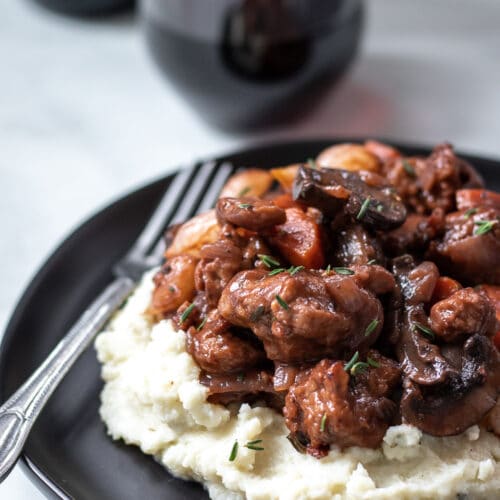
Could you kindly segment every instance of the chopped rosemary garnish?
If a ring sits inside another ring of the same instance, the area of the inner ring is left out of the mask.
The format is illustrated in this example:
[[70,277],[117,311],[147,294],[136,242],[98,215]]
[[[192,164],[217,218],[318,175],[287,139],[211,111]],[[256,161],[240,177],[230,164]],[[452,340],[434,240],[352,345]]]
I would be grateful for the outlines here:
[[243,373],[241,373],[237,375],[237,381],[240,382],[244,381],[245,377],[245,374]]
[[369,364],[365,362],[359,361],[354,364],[350,370],[350,372],[352,376],[356,376],[360,374],[369,368]]
[[376,368],[380,367],[380,364],[376,361],[369,357],[367,357],[367,363],[372,367]]
[[469,209],[465,211],[464,216],[466,219],[469,218],[476,213],[477,213],[477,208],[469,208]]
[[347,275],[351,275],[356,274],[352,270],[346,267],[334,267],[333,270],[334,270],[336,274]]
[[324,413],[321,419],[320,427],[320,431],[322,432],[326,431],[325,430],[327,418],[326,412],[325,415]]
[[172,293],[176,292],[175,291],[175,287],[173,286],[169,286],[169,291]]
[[238,442],[239,441],[235,440],[229,456],[229,461],[232,462],[234,461],[237,455],[238,451]]
[[382,212],[384,208],[385,207],[381,204],[378,204],[376,208],[376,209],[378,212]]
[[286,303],[282,297],[279,296],[281,295],[276,295],[275,297],[280,306],[286,310],[290,309],[289,308],[288,304]]
[[376,259],[372,259],[368,261],[367,264],[368,265],[372,265],[376,263]]
[[415,328],[416,328],[426,335],[432,339],[434,339],[435,335],[435,334],[432,330],[432,329],[418,322],[414,322],[413,324]]
[[403,167],[407,174],[412,177],[416,177],[416,175],[415,171],[413,167],[407,160],[403,159],[402,164]]
[[365,330],[365,334],[364,332],[365,337],[368,337],[377,327],[379,323],[379,320],[377,319],[373,319],[368,325]]
[[487,233],[492,230],[493,226],[498,222],[495,220],[488,220],[484,221],[475,221],[474,224],[478,226],[474,231],[474,235],[483,235]]
[[292,266],[286,270],[292,276],[303,269],[304,269],[304,266]]
[[264,440],[260,439],[256,439],[256,440],[249,441],[248,440],[247,445],[252,445],[261,443]]
[[239,203],[239,208],[246,209],[248,209],[252,207],[252,204],[248,203],[241,203],[240,205]]
[[269,276],[273,276],[285,271],[287,270],[284,268],[276,268],[268,273]]
[[318,169],[317,164],[315,160],[311,158],[310,157],[307,161],[309,167],[313,169]]
[[244,446],[249,449],[256,451],[262,451],[265,449],[261,446],[258,445],[261,443],[262,443],[262,439],[258,439],[256,440],[250,441],[245,444]]
[[207,320],[206,316],[199,325],[198,324],[197,331],[200,331],[205,325],[207,321]]
[[356,351],[350,360],[344,366],[344,370],[347,372],[351,369],[358,360],[359,358],[359,353],[360,352]]
[[269,268],[280,266],[278,265],[281,264],[272,257],[268,255],[262,254],[258,254],[258,258]]
[[370,197],[367,197],[363,202],[359,211],[356,217],[357,220],[361,220],[364,216],[369,207],[371,201]]
[[241,190],[238,194],[238,197],[242,197],[246,195],[251,189],[251,187],[247,186]]
[[193,303],[189,305],[182,314],[180,318],[180,322],[183,323],[188,317],[191,313],[195,307],[195,303],[194,305]]
[[265,309],[263,305],[260,305],[251,313],[250,318],[251,321],[254,322],[260,319],[260,318],[264,313]]

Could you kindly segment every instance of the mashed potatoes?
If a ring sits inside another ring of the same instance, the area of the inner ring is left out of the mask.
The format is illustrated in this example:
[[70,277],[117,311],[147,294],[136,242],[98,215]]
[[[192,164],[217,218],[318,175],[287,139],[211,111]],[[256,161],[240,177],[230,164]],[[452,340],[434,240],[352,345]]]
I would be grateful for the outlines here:
[[[153,326],[142,313],[148,306],[153,285],[149,274],[124,307],[95,342],[105,384],[102,394],[101,415],[112,438],[139,446],[143,452],[152,455],[178,477],[204,482],[212,499],[335,499],[500,498],[500,439],[476,426],[459,436],[446,438],[433,438],[408,425],[395,426],[388,429],[381,449],[375,450],[354,447],[342,452],[332,449],[327,457],[320,460],[298,453],[286,438],[288,433],[282,417],[269,408],[245,405],[231,410],[205,402],[206,390],[198,383],[199,368],[185,349],[184,333],[173,329],[170,321],[163,321]],[[263,440],[259,444],[264,450],[251,450],[244,445],[255,440]],[[239,446],[235,461],[228,460],[236,440]]]

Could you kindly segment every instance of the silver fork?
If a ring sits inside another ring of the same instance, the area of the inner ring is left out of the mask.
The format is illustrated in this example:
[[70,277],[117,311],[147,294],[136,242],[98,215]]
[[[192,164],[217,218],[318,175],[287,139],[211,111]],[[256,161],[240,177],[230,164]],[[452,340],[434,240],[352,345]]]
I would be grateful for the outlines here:
[[129,251],[113,268],[116,279],[97,297],[34,373],[0,408],[0,483],[7,476],[19,457],[33,424],[56,387],[79,356],[88,346],[94,337],[130,294],[145,271],[161,263],[164,246],[162,235],[166,226],[182,222],[196,213],[201,213],[213,206],[222,187],[233,170],[232,166],[228,163],[217,165],[214,161],[201,164],[197,164],[178,173],[169,186],[144,229]]

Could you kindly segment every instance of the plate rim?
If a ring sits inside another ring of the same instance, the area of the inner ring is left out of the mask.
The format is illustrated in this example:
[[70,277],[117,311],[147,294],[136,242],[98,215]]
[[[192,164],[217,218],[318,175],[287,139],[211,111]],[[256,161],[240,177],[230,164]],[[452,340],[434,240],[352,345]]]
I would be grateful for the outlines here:
[[[142,191],[164,183],[184,167],[180,165],[167,173],[145,181],[121,194],[117,195],[108,202],[104,201],[101,206],[95,207],[92,212],[81,221],[76,223],[52,249],[28,280],[28,283],[17,300],[6,324],[0,346],[0,374],[16,329],[16,324],[25,313],[25,308],[36,288],[44,279],[51,265],[72,239],[76,238],[77,234],[89,227],[106,212],[122,204]],[[427,155],[439,142],[433,145],[421,142],[417,142],[372,136],[321,136],[303,138],[260,141],[252,142],[241,147],[236,147],[223,154],[201,157],[201,162],[213,160],[219,163],[230,161],[234,158],[256,155],[271,149],[283,149],[288,147],[305,148],[324,143],[337,144],[347,142],[359,143],[369,140],[376,140],[390,145],[402,150],[410,150],[419,155]],[[27,453],[23,451],[18,462],[29,480],[43,493],[55,498],[69,499],[71,498],[58,483],[49,477],[32,461]],[[500,168],[500,157],[486,156],[468,153],[459,148],[455,153],[473,164],[477,162],[492,168]],[[5,401],[4,387],[0,385],[0,401]]]

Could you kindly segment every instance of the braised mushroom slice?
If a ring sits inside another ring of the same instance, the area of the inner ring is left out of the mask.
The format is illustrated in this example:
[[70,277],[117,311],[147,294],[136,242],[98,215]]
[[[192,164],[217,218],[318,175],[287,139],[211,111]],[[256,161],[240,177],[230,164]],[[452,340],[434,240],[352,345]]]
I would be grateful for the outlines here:
[[277,396],[273,384],[273,376],[269,371],[263,370],[250,370],[250,371],[228,374],[209,374],[203,371],[200,377],[200,383],[208,389],[207,401],[211,403],[222,404],[226,405],[235,402],[251,401],[260,398],[271,400]]
[[[404,392],[401,403],[401,411],[405,421],[418,427],[426,433],[436,436],[447,436],[461,433],[471,426],[476,424],[495,406],[500,388],[500,355],[487,337],[480,335],[474,335],[468,339],[462,348],[455,348],[454,359],[457,370],[446,383],[429,386],[421,386],[406,378],[404,385]],[[447,356],[451,363],[451,356]]]
[[397,357],[401,363],[404,375],[410,380],[421,385],[432,385],[445,382],[456,370],[452,369],[441,354],[437,345],[433,343],[433,333],[430,327],[424,306],[430,302],[439,274],[436,266],[430,262],[425,262],[416,267],[412,257],[408,255],[393,260],[393,271],[399,284],[402,294],[399,336],[396,348]]
[[253,231],[258,231],[282,224],[286,221],[286,215],[285,210],[275,205],[273,201],[267,200],[261,200],[250,197],[244,197],[240,198],[222,198],[217,202],[216,209],[217,217],[220,223],[229,223]]
[[407,214],[406,209],[400,198],[394,193],[392,188],[384,185],[371,185],[363,181],[358,173],[337,169],[314,169],[301,165],[298,170],[293,187],[293,196],[297,200],[320,209],[326,216],[335,217],[342,209],[348,215],[367,227],[375,229],[391,229],[399,226],[404,223]]
[[[468,337],[464,343],[445,344],[441,346],[435,343],[440,339],[432,330],[424,307],[430,303],[437,280],[437,269],[433,263],[425,262],[417,266],[409,255],[394,260],[394,273],[397,277],[403,298],[403,307],[399,339],[396,346],[396,351],[402,367],[404,380],[401,410],[404,420],[435,436],[455,435],[477,423],[494,406],[500,386],[500,356],[488,336],[494,324],[488,320],[486,331],[483,322],[476,321],[479,330],[470,336],[470,321],[464,322],[464,332],[452,332],[457,339]],[[487,302],[481,302],[482,311],[489,306]],[[455,303],[463,295],[454,296]],[[461,309],[459,305],[454,304],[454,308]],[[491,311],[485,311],[491,317]]]

